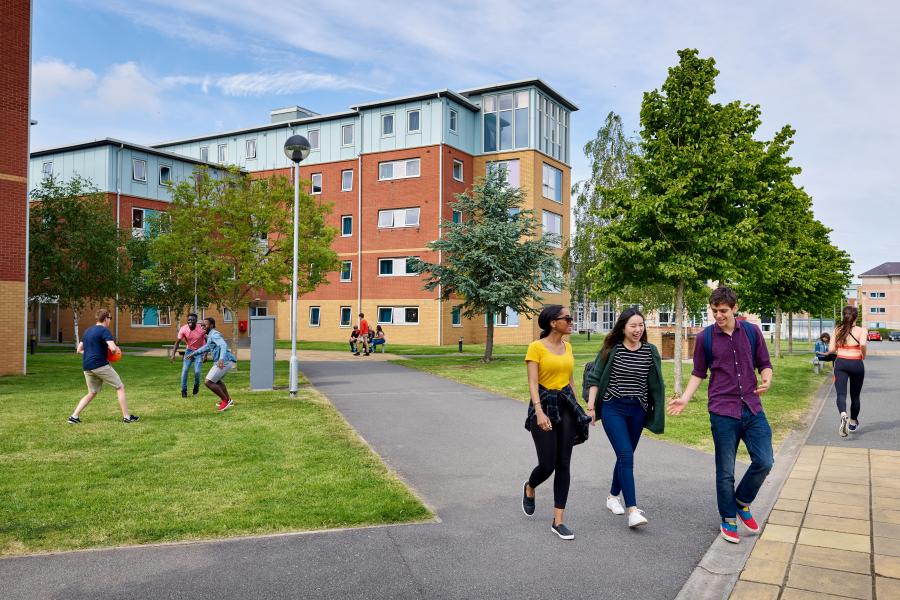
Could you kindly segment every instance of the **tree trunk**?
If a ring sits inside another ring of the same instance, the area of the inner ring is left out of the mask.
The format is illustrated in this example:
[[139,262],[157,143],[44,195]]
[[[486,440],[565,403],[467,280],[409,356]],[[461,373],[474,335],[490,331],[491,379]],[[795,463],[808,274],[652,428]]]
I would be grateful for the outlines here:
[[232,351],[236,358],[238,355],[238,324],[237,313],[233,310],[232,317]]
[[783,358],[781,347],[781,333],[783,314],[780,305],[776,304],[775,309],[775,321],[774,344],[775,357],[779,359]]
[[793,355],[793,313],[789,311],[788,316],[788,353]]
[[590,339],[592,327],[593,324],[591,318],[592,312],[590,309],[591,297],[590,288],[586,293],[582,302],[583,308],[583,315],[586,314],[587,330],[587,341],[590,342]]
[[73,317],[74,337],[76,349],[80,342],[79,327],[79,311],[73,309]]
[[684,289],[685,285],[684,280],[679,280],[676,288],[675,303],[675,329],[674,352],[674,376],[675,394],[680,396],[683,390],[682,379],[682,351],[683,337],[684,305]]
[[487,325],[485,347],[485,352],[483,358],[483,362],[488,363],[492,361],[494,330],[494,312],[489,310],[486,316],[487,320]]

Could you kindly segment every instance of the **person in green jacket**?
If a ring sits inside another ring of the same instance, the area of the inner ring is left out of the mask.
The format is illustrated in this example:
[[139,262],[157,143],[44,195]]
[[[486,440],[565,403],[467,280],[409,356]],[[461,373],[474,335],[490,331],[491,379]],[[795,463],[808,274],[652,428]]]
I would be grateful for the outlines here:
[[[656,347],[648,342],[643,315],[634,307],[622,312],[608,335],[587,377],[589,387],[588,414],[601,418],[603,427],[617,457],[606,505],[611,512],[618,515],[627,514],[628,526],[634,528],[644,525],[648,522],[644,512],[637,507],[633,470],[634,454],[644,428],[661,434],[664,427],[664,405],[665,397],[660,356]],[[618,499],[620,492],[624,496],[625,508]]]

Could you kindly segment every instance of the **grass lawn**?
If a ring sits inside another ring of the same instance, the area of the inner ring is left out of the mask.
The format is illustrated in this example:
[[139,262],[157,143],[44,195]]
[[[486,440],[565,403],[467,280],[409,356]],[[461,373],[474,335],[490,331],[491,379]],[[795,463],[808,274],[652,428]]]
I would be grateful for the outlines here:
[[[809,354],[799,354],[773,360],[774,380],[772,388],[763,398],[763,404],[773,431],[776,449],[787,433],[799,426],[814,393],[824,379],[824,375],[817,375],[812,371]],[[413,358],[398,364],[418,369],[514,398],[523,402],[528,402],[528,386],[523,352],[519,357],[499,357],[489,364],[483,364],[479,358],[469,357]],[[706,405],[707,385],[705,381],[683,412],[678,417],[667,417],[665,435],[653,437],[707,451],[713,448]],[[668,396],[674,391],[673,362],[663,362],[663,371]],[[581,377],[586,358],[578,358],[576,362],[576,393],[581,396]],[[685,384],[690,377],[691,362],[686,360],[683,364],[683,379]]]
[[[431,513],[360,440],[331,405],[312,388],[302,388],[300,401],[290,400],[286,392],[248,392],[249,368],[229,374],[228,381],[236,407],[222,414],[215,413],[214,396],[203,387],[199,396],[181,400],[178,390],[179,366],[161,358],[126,357],[116,366],[126,386],[132,410],[142,418],[137,424],[122,424],[113,390],[105,387],[82,414],[82,425],[66,425],[65,420],[85,390],[79,355],[41,354],[29,357],[29,376],[0,377],[0,404],[4,409],[0,432],[0,555],[131,544],[423,520]],[[287,363],[278,363],[279,379],[286,382]]]

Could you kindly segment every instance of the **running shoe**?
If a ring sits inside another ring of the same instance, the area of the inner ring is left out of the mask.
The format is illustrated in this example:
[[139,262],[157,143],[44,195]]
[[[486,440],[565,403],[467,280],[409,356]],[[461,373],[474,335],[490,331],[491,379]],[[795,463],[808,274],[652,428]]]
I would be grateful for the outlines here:
[[194,384],[192,393],[193,395],[197,395],[199,390],[199,384]]
[[217,412],[222,412],[231,408],[233,404],[233,400],[223,400],[218,403],[217,408]]
[[858,421],[855,423],[848,422],[847,428],[849,433],[853,433],[857,431],[859,427],[859,423]]
[[182,389],[181,392],[181,397],[183,398],[187,398],[187,391],[186,389]]
[[139,421],[139,416],[131,414],[127,417],[124,417],[123,420],[124,423],[133,423]]
[[528,483],[526,480],[523,484],[523,488],[522,507],[523,511],[526,516],[533,516],[536,506],[535,497],[528,497],[526,493]]
[[739,504],[737,506],[737,516],[743,524],[750,532],[755,533],[759,532],[760,528],[752,514],[749,506],[743,506]]
[[644,525],[648,523],[648,521],[644,515],[644,511],[636,508],[628,514],[628,526],[631,528],[636,528]]
[[624,514],[625,510],[620,501],[618,497],[608,496],[606,502],[606,506],[613,514],[620,515]]
[[842,437],[848,437],[848,418],[845,416],[841,416],[839,428],[839,435]]
[[561,523],[559,524],[551,524],[551,531],[559,536],[562,540],[573,540],[575,536],[573,532],[563,524]]
[[81,423],[80,419],[78,417],[74,416],[70,416],[67,420],[68,425],[69,424],[77,424]]
[[720,529],[721,537],[731,543],[739,543],[740,539],[737,528],[736,522],[721,521]]

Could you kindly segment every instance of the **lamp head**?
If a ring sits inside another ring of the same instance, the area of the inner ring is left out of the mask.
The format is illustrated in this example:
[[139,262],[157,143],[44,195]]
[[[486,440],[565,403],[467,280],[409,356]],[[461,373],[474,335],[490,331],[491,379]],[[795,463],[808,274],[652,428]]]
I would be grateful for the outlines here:
[[304,160],[309,155],[311,148],[309,141],[303,135],[293,135],[285,141],[283,150],[288,159],[294,163],[298,163]]

